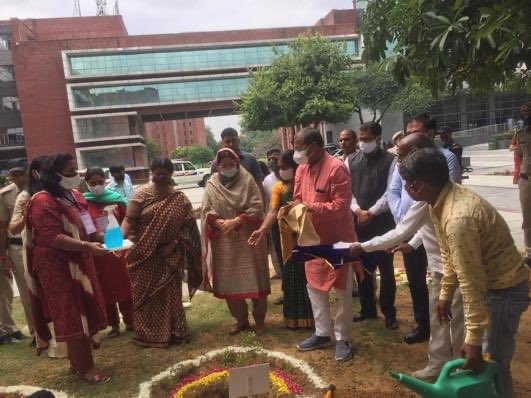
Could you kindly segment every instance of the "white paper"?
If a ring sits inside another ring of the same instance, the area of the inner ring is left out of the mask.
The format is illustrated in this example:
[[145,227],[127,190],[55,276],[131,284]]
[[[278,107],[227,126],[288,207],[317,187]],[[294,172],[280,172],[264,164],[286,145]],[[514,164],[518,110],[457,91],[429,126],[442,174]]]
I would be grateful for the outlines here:
[[338,242],[333,245],[334,250],[335,249],[346,249],[350,248],[350,246],[354,243],[344,242]]
[[130,249],[134,244],[133,242],[128,239],[124,239],[123,242],[123,246],[118,248],[108,249],[107,248],[105,244],[102,245],[110,252],[125,250]]

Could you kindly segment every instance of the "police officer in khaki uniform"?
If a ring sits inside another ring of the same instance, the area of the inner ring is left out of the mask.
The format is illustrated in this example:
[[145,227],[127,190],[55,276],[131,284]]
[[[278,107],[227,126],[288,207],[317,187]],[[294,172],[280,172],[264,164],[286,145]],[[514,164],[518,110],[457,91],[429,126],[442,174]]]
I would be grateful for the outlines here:
[[0,190],[0,266],[2,270],[0,274],[0,339],[3,343],[16,341],[24,337],[17,329],[11,315],[13,296],[13,278],[15,279],[20,295],[23,306],[28,327],[31,334],[34,332],[33,328],[32,315],[27,285],[25,277],[25,269],[22,254],[22,240],[20,235],[13,235],[8,232],[8,227],[13,211],[17,195],[25,187],[27,162],[22,161],[10,161],[8,165],[9,178],[12,183]]
[[519,130],[516,135],[517,141],[516,152],[521,157],[520,178],[518,183],[519,187],[519,193],[523,219],[523,225],[524,239],[526,250],[526,264],[531,267],[531,183],[529,179],[531,172],[531,102],[528,102],[521,106],[521,117],[524,123],[523,129]]

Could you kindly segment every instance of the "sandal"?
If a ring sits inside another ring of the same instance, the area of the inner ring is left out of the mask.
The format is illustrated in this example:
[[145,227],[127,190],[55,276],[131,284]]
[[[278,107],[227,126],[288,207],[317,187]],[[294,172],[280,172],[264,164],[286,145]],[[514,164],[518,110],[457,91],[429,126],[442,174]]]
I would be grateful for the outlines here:
[[[111,378],[101,371],[94,369],[91,370],[82,376],[78,371],[71,367],[70,368],[70,373],[77,375],[81,379],[87,383],[93,385],[102,385],[110,382]],[[91,373],[94,372],[90,377],[88,373]]]

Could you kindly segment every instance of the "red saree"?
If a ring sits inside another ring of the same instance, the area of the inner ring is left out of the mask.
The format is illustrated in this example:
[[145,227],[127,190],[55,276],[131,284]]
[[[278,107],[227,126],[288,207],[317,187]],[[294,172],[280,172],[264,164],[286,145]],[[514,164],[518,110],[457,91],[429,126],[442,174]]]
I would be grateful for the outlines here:
[[49,341],[52,337],[47,324],[53,322],[56,340],[61,343],[92,336],[106,327],[105,304],[96,273],[92,255],[86,253],[66,251],[53,247],[53,243],[67,236],[77,239],[89,240],[80,217],[80,210],[87,211],[87,204],[81,194],[72,190],[77,206],[73,206],[66,201],[52,196],[46,192],[40,192],[33,196],[28,206],[26,223],[27,239],[27,260],[28,270],[31,280],[30,292],[36,333],[43,341]]

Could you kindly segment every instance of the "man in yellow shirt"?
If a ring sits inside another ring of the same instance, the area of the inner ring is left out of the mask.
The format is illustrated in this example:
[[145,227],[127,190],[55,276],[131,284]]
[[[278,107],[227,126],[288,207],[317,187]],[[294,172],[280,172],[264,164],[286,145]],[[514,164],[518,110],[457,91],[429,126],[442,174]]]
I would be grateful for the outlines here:
[[447,321],[451,318],[450,307],[453,295],[457,286],[461,288],[464,305],[466,332],[465,342],[462,348],[462,354],[465,358],[464,368],[476,370],[481,368],[483,361],[482,352],[488,353],[502,368],[504,397],[512,397],[512,382],[510,366],[515,347],[515,336],[521,316],[529,305],[529,271],[515,245],[507,225],[495,208],[477,194],[449,180],[448,165],[443,155],[428,147],[412,153],[399,166],[400,174],[405,181],[408,194],[415,200],[428,202],[431,216],[440,246],[444,272],[437,310],[441,321]]

